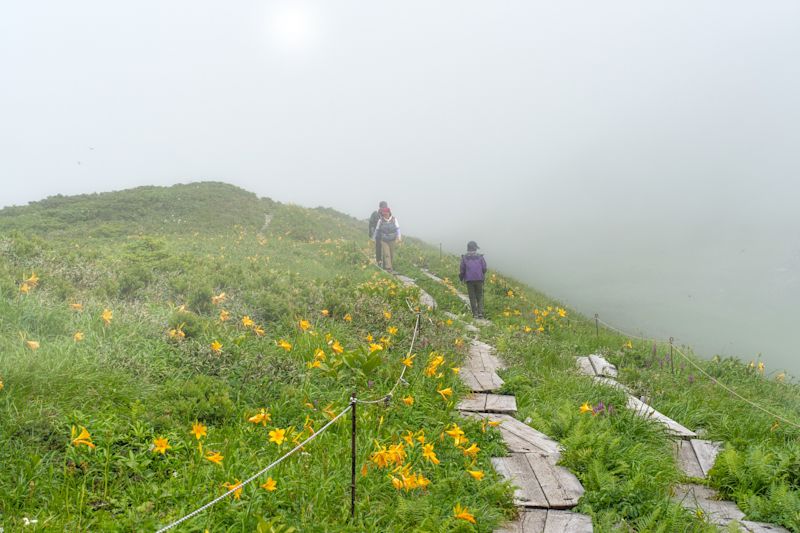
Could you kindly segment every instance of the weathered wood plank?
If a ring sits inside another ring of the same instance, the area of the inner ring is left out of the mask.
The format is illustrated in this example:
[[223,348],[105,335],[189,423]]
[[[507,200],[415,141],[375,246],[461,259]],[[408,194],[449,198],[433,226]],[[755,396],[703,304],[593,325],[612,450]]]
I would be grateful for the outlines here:
[[487,395],[484,393],[474,393],[462,399],[457,406],[457,410],[463,411],[486,412],[486,401]]
[[614,379],[602,376],[595,376],[593,379],[594,382],[598,383],[615,388],[621,390],[625,392],[630,392],[628,388],[623,384],[620,383]]
[[506,367],[496,354],[496,350],[492,346],[477,340],[473,340],[470,345],[468,356],[468,364],[474,369],[478,369],[486,371],[495,371]]
[[678,437],[686,439],[696,437],[697,435],[677,422],[664,415],[634,396],[629,394],[627,402],[627,407],[639,416],[646,418],[650,418],[657,421],[665,426],[669,432]]
[[588,355],[588,357],[595,371],[595,375],[616,378],[618,374],[616,367],[601,356],[594,354]]
[[543,533],[593,533],[593,526],[591,517],[585,515],[567,511],[555,510],[547,510],[546,523]]
[[681,471],[688,476],[698,478],[704,478],[705,474],[700,464],[690,441],[684,440],[679,440],[673,443],[678,464]]
[[522,509],[516,521],[499,528],[493,533],[593,533],[592,519],[588,516],[562,510],[534,509]]
[[465,413],[464,416],[479,419],[483,419],[501,423],[497,427],[510,451],[520,453],[537,453],[547,456],[554,464],[560,457],[560,445],[549,437],[509,415],[488,413]]
[[499,529],[495,530],[494,533],[544,533],[548,513],[548,509],[521,509],[518,519],[511,523],[505,525]]
[[558,466],[539,454],[529,453],[524,455],[528,461],[535,476],[548,502],[548,507],[552,509],[566,509],[574,507],[585,491],[575,475],[564,467]]
[[505,478],[515,487],[514,500],[516,505],[527,507],[548,508],[549,503],[525,454],[512,454],[508,457],[492,457],[491,461],[496,471]]
[[411,278],[404,275],[397,274],[396,277],[403,285],[407,287],[412,286],[416,286],[415,280]]
[[[473,392],[490,392],[494,388],[484,386],[474,371],[467,367],[462,367],[459,373],[459,376],[463,383]],[[485,376],[482,376],[484,382],[487,382]]]
[[741,520],[739,523],[743,529],[750,533],[789,533],[789,530],[774,524]]
[[581,373],[592,377],[596,376],[595,370],[589,358],[585,356],[581,356],[576,358],[576,365]]
[[725,526],[732,521],[739,521],[744,518],[744,514],[733,502],[727,501],[719,500],[716,491],[705,486],[688,484],[673,486],[674,495],[673,499],[678,502],[685,508],[693,511],[700,508],[709,521],[718,525]]
[[485,411],[492,413],[501,413],[512,414],[517,411],[517,406],[515,396],[511,395],[504,395],[488,394],[486,397]]
[[702,477],[707,477],[709,472],[714,465],[716,458],[722,447],[723,443],[705,440],[693,439],[690,442],[703,474]]

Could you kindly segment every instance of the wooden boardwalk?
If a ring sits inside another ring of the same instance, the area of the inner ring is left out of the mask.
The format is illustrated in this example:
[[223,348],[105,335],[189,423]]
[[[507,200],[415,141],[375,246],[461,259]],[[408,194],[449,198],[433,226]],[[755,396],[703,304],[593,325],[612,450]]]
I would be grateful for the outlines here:
[[[616,381],[617,369],[601,356],[594,354],[577,358],[576,363],[580,372],[590,376],[598,383],[628,391],[627,407],[639,416],[651,419],[663,425],[676,440],[674,444],[675,453],[679,468],[687,477],[705,479],[713,466],[717,456],[722,447],[722,443],[698,439],[696,433],[664,415],[631,394],[625,386]],[[694,512],[701,511],[708,521],[723,530],[736,527],[740,530],[754,533],[789,532],[780,526],[744,520],[744,514],[734,502],[721,500],[717,492],[707,486],[688,483],[673,487],[673,499],[686,508]]]
[[[518,519],[501,527],[495,533],[591,533],[593,529],[591,517],[567,511],[577,504],[584,491],[578,479],[567,469],[557,465],[562,450],[557,442],[512,416],[517,410],[516,398],[511,395],[492,394],[504,385],[497,371],[506,368],[492,346],[476,339],[470,342],[468,355],[459,373],[461,379],[473,393],[458,404],[458,410],[466,417],[490,422],[497,427],[510,453],[508,457],[492,457],[491,461],[496,470],[515,487],[514,499],[520,511]],[[467,330],[477,334],[480,330],[473,325],[464,323]],[[441,283],[445,281],[426,271],[422,271],[429,277]],[[449,318],[461,321],[457,315],[446,313]],[[402,283],[413,284],[411,278],[404,278]],[[455,293],[468,304],[466,295]],[[488,325],[485,320],[479,324]]]

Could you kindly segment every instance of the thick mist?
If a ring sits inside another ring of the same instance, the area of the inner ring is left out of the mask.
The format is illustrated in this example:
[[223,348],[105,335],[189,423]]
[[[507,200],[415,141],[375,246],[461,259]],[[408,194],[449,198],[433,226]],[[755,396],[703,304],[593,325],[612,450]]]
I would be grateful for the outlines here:
[[141,2],[128,4],[89,1],[21,3],[5,7],[0,22],[0,151],[1,205],[21,204],[48,196],[211,179],[229,182],[281,201],[330,206],[365,219],[381,199],[389,201],[405,231],[458,253],[468,240],[478,240],[490,264],[591,315],[595,313],[620,327],[689,343],[703,354],[734,354],[748,361],[761,355],[769,370],[784,368],[800,375],[800,358],[792,336],[800,293],[800,218],[795,215],[800,192],[800,56],[800,4],[793,1],[558,2],[375,2],[247,1],[229,5],[201,1]]

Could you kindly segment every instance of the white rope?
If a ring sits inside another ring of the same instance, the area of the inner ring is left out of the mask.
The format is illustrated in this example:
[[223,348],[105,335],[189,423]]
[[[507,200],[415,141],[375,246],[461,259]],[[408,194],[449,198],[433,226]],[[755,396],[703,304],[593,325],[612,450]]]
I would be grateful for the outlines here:
[[[773,412],[753,401],[743,396],[711,375],[681,350],[671,342],[658,339],[639,336],[643,341],[649,341],[669,345],[690,364],[698,371],[714,383],[742,401],[759,410],[793,427],[800,429],[800,424],[791,421],[784,417]],[[610,329],[627,337],[636,337],[609,324],[598,317],[595,317],[597,321]]]
[[[388,393],[378,398],[371,400],[357,400],[357,403],[362,404],[374,404],[388,402],[391,400],[395,391],[401,382],[403,382],[404,375],[408,367],[404,364],[401,373],[391,389]],[[418,336],[421,312],[416,312],[416,321],[411,343],[406,355],[407,359],[413,351],[416,340]],[[408,305],[408,300],[405,301]]]
[[162,533],[171,529],[202,512],[247,485],[260,476],[279,464],[304,446],[309,442],[315,439],[352,408],[352,399],[351,403],[341,412],[326,424],[319,430],[281,457],[249,478],[233,487],[225,493],[176,521],[158,530],[157,533]]

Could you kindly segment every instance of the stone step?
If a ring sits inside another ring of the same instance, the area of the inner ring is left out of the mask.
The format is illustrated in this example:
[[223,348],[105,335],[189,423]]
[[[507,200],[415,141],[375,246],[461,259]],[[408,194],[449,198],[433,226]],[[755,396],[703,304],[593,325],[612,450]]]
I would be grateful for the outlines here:
[[629,394],[627,402],[628,409],[632,410],[638,416],[655,420],[664,425],[671,434],[683,439],[688,439],[697,437],[696,433],[686,428],[677,422],[664,415],[634,396]]
[[568,511],[544,509],[525,509],[520,512],[518,519],[511,523],[503,525],[500,529],[496,529],[494,533],[593,533],[592,519],[588,516]]
[[515,396],[511,395],[500,395],[480,393],[475,393],[464,399],[458,404],[457,409],[461,411],[486,412],[493,413],[514,414],[517,410],[517,406]]
[[721,449],[723,443],[697,439],[679,440],[674,443],[676,456],[680,468],[687,476],[699,478],[706,478],[715,461],[716,457]]
[[508,457],[496,457],[490,458],[496,471],[509,481],[515,487],[514,500],[516,505],[535,508],[560,509],[566,509],[574,507],[585,491],[575,475],[568,470],[556,465],[545,456],[535,453],[513,453]]
[[511,416],[503,414],[468,412],[462,412],[462,415],[468,418],[498,422],[497,428],[510,452],[517,453],[536,453],[547,457],[551,462],[556,463],[560,458],[560,445],[553,439]]

